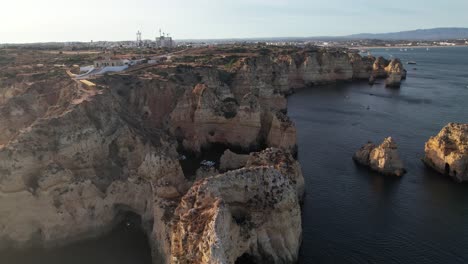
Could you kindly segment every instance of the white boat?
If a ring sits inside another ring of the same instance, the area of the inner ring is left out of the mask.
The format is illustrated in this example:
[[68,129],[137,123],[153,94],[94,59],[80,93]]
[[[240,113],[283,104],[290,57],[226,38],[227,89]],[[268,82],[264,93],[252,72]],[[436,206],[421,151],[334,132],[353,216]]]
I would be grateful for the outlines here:
[[411,65],[415,65],[418,64],[414,61],[408,61],[407,64]]
[[207,167],[213,167],[216,163],[214,161],[204,160],[200,163],[200,164]]

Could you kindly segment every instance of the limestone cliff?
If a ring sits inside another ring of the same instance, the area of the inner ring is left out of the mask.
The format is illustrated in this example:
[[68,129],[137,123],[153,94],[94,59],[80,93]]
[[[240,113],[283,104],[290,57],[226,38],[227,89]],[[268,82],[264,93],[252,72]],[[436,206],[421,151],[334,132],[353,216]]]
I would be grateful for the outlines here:
[[293,263],[297,261],[301,238],[301,214],[296,192],[288,178],[272,167],[252,167],[244,169],[232,171],[195,183],[182,200],[176,211],[175,222],[172,235],[172,259],[174,263],[235,263],[238,259],[246,258],[257,263]]
[[442,129],[439,134],[429,139],[425,146],[425,156],[423,160],[428,166],[443,174],[447,175],[459,182],[468,181],[468,124],[450,123]]
[[[128,213],[139,215],[153,250],[154,263],[188,263],[192,258],[207,263],[226,263],[244,258],[273,263],[291,263],[297,260],[301,229],[299,202],[304,192],[304,182],[299,163],[293,158],[296,151],[296,127],[286,114],[287,105],[286,96],[295,89],[318,84],[369,78],[372,73],[372,58],[362,58],[343,49],[324,49],[310,48],[305,50],[289,49],[265,49],[236,53],[232,50],[215,51],[211,49],[189,51],[211,61],[200,63],[168,63],[138,67],[123,73],[98,76],[91,80],[97,85],[88,87],[44,66],[40,75],[32,73],[38,69],[26,66],[28,73],[12,79],[0,77],[0,216],[0,246],[28,246],[32,244],[53,246],[103,234],[112,228]],[[237,164],[221,169],[228,170],[242,165],[246,168],[219,174],[217,168],[197,169],[195,184],[183,165],[181,152],[190,152],[196,157],[210,151],[210,147],[219,145],[225,149],[234,148],[250,155]]]

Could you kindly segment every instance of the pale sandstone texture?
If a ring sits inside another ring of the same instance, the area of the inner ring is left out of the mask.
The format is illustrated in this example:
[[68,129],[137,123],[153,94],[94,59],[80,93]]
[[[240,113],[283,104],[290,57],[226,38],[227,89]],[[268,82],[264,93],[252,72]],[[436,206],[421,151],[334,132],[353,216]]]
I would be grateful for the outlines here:
[[[375,58],[363,58],[344,49],[327,49],[309,48],[305,50],[276,50],[248,51],[226,61],[232,52],[221,55],[209,63],[169,63],[95,78],[96,87],[86,87],[70,79],[65,73],[47,69],[47,64],[39,75],[34,67],[27,66],[29,73],[0,78],[0,216],[0,245],[23,247],[31,245],[54,246],[101,235],[113,228],[128,212],[140,216],[152,250],[154,263],[170,263],[189,262],[192,256],[206,263],[231,263],[240,257],[271,263],[291,263],[296,262],[301,234],[299,202],[304,192],[304,181],[299,164],[293,157],[296,151],[296,127],[286,114],[287,104],[286,95],[299,88],[326,83],[367,78],[389,65],[373,67]],[[270,147],[277,148],[222,161],[224,170],[245,166],[246,168],[221,174],[214,168],[200,168],[194,177],[185,174],[177,150],[181,148],[198,155],[216,144],[248,153]],[[203,58],[209,58],[216,49],[198,50]],[[0,72],[9,71],[7,65]]]
[[468,124],[450,123],[442,129],[439,134],[429,139],[425,146],[425,156],[423,160],[430,167],[441,173],[449,176],[459,182],[468,181]]
[[294,159],[290,152],[285,151],[277,148],[269,148],[261,152],[257,152],[251,153],[247,162],[246,167],[265,166],[272,166],[282,173],[282,174],[289,178],[291,184],[295,187],[297,195],[299,200],[302,200],[305,190],[305,184],[303,176],[301,167],[298,161]]
[[377,146],[371,143],[366,144],[359,150],[354,154],[353,159],[358,163],[367,166],[373,170],[385,175],[400,176],[404,175],[406,172],[402,161],[399,156],[397,149],[397,145],[390,136],[383,141],[381,145]]
[[392,59],[388,66],[385,69],[386,73],[387,71],[388,76],[385,82],[387,87],[399,88],[401,86],[401,82],[405,77],[406,79],[406,71],[405,71],[401,62],[399,59]]
[[301,217],[300,208],[295,189],[288,178],[272,167],[253,167],[244,169],[236,170],[197,182],[192,187],[184,197],[176,210],[172,236],[172,263],[234,263],[243,256],[260,263],[293,263],[297,261],[301,238]]
[[249,155],[243,154],[237,154],[233,152],[228,149],[223,154],[220,159],[220,170],[223,171],[238,169],[245,166],[249,157]]

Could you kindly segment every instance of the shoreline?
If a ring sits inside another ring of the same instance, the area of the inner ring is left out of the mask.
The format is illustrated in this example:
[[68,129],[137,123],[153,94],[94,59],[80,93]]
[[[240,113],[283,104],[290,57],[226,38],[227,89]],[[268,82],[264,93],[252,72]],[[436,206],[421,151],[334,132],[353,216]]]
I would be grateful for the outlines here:
[[389,47],[385,46],[365,46],[351,47],[349,46],[345,48],[352,49],[356,49],[360,50],[365,49],[365,50],[370,49],[412,49],[431,48],[447,48],[464,47],[468,47],[468,45],[467,45],[446,46],[428,45],[427,45],[425,46],[393,46]]

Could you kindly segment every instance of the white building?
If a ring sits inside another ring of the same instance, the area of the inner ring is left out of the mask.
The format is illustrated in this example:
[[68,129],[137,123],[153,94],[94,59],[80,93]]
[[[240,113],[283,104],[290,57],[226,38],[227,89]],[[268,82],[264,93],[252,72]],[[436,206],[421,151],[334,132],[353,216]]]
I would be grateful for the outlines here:
[[157,48],[172,48],[174,45],[174,41],[173,43],[172,37],[164,36],[160,36],[156,38],[156,43],[155,43]]
[[109,57],[111,56],[107,56],[103,59],[97,60],[93,63],[95,68],[108,67],[108,66],[112,67],[117,66],[121,66],[125,65],[125,61],[120,59],[114,58]]

